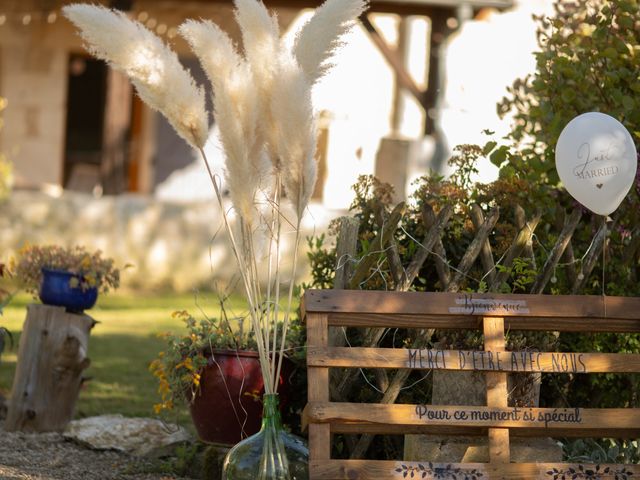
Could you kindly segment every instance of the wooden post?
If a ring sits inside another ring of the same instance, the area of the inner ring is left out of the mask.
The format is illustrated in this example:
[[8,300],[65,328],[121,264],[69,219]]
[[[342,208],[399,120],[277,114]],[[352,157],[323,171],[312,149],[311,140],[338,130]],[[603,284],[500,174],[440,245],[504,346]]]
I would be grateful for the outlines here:
[[[317,466],[329,460],[331,452],[330,425],[326,424],[309,424],[309,441],[310,461],[309,470],[310,478],[314,477]],[[308,367],[308,399],[309,403],[318,402],[329,402],[329,367]],[[312,349],[315,347],[328,348],[328,317],[324,314],[318,315],[312,314],[307,316],[307,338],[308,348]]]
[[[496,407],[507,408],[508,404],[507,377],[507,373],[486,372],[487,396],[487,407]],[[489,428],[489,454],[491,463],[509,463],[510,459],[509,430],[505,428]],[[504,319],[496,317],[485,317],[483,322],[484,326],[484,335],[485,351],[505,351]]]
[[82,373],[91,363],[87,355],[89,334],[96,321],[89,316],[67,313],[64,308],[37,304],[32,304],[27,307],[27,314],[20,340],[17,365],[12,390],[7,419],[4,428],[8,431],[62,431],[71,419],[73,415],[82,380]]

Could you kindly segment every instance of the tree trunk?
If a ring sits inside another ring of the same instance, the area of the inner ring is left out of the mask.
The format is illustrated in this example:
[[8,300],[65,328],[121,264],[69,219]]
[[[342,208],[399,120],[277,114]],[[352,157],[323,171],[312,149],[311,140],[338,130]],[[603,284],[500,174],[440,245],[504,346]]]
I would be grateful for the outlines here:
[[27,315],[20,340],[18,358],[5,429],[9,431],[28,431],[39,432],[64,430],[73,415],[82,380],[82,372],[91,364],[87,354],[89,334],[95,322],[90,316],[67,313],[64,308],[37,304],[32,304],[27,307]]

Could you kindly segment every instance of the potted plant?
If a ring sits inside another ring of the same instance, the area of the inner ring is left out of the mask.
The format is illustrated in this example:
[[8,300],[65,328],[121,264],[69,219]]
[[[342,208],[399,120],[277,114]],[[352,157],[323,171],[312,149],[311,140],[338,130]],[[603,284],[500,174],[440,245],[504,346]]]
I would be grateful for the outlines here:
[[27,245],[18,252],[18,258],[11,270],[26,291],[38,297],[45,304],[65,307],[70,312],[81,312],[94,306],[99,293],[105,293],[119,286],[119,269],[115,267],[113,259],[103,257],[101,251],[89,252],[84,246],[64,247],[53,245],[40,246],[36,245]]
[[[264,386],[254,335],[243,328],[244,319],[237,319],[237,328],[232,329],[223,309],[222,320],[206,318],[198,320],[186,311],[173,312],[172,316],[182,321],[186,329],[181,333],[163,333],[167,346],[150,365],[150,370],[157,379],[161,402],[153,407],[156,413],[172,409],[178,402],[187,404],[195,427],[201,440],[212,443],[234,444],[259,430]],[[291,369],[287,362],[280,378],[282,407],[287,397],[286,379]]]

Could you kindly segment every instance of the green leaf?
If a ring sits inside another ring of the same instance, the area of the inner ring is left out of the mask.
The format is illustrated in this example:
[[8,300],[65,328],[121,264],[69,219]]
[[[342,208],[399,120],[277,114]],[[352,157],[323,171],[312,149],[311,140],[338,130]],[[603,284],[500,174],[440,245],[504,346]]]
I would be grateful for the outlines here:
[[508,147],[504,146],[501,146],[501,147],[494,151],[490,156],[490,162],[499,167],[505,162],[507,155],[507,153]]
[[604,57],[609,58],[607,59],[614,60],[618,55],[618,51],[613,47],[607,47],[603,52]]
[[485,156],[487,155],[496,147],[497,143],[496,141],[488,141],[483,148],[483,155]]
[[562,91],[561,96],[562,100],[567,103],[571,103],[576,97],[576,91],[572,88],[566,88]]
[[618,25],[619,24],[622,28],[629,29],[630,29],[634,27],[634,21],[630,16],[626,15],[622,15],[617,18]]

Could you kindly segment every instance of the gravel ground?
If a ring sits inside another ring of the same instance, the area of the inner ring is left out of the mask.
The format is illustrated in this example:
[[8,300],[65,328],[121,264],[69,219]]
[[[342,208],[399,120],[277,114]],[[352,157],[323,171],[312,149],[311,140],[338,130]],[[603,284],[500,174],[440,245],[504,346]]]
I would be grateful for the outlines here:
[[58,433],[32,434],[5,432],[0,423],[0,479],[67,480],[147,480],[178,479],[182,478],[163,474],[145,474],[132,472],[150,471],[149,463],[126,454],[114,451],[95,451],[66,440]]

